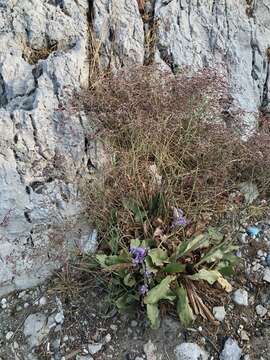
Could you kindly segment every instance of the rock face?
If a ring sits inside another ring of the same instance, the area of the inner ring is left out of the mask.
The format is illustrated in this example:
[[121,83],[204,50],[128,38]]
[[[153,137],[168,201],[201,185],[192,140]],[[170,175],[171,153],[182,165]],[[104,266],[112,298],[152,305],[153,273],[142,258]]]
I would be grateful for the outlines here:
[[155,17],[159,24],[157,32],[157,51],[162,59],[173,69],[186,65],[191,65],[194,69],[206,66],[221,66],[229,80],[231,87],[231,93],[235,104],[245,111],[247,120],[251,121],[251,114],[258,111],[258,105],[267,108],[269,101],[268,81],[269,77],[269,56],[268,52],[270,31],[269,16],[270,9],[268,0],[256,1],[249,1],[250,5],[244,0],[236,2],[232,0],[213,1],[205,0],[173,0],[169,1],[157,0],[155,4]]
[[82,209],[77,189],[80,179],[87,177],[91,166],[98,158],[95,145],[90,140],[91,125],[82,113],[73,112],[70,106],[71,93],[87,85],[89,70],[88,57],[90,18],[93,35],[97,38],[96,51],[100,53],[99,61],[102,66],[115,69],[135,63],[139,64],[148,63],[150,53],[154,54],[152,58],[175,72],[182,66],[188,65],[193,69],[210,66],[219,67],[229,81],[232,98],[231,110],[239,106],[249,124],[253,124],[259,107],[267,111],[269,103],[270,5],[267,0],[256,1],[212,0],[167,0],[145,1],[145,12],[139,9],[137,0],[0,0],[0,224],[0,295],[16,289],[34,285],[48,276],[52,270],[64,262],[71,244],[92,250],[95,242],[89,226],[81,214]]
[[88,125],[83,116],[73,114],[64,109],[73,91],[87,85],[88,77],[88,23],[87,18],[88,4],[87,0],[72,1],[9,0],[0,2],[0,37],[1,41],[0,60],[0,295],[16,289],[34,285],[45,278],[51,271],[65,260],[70,242],[79,244],[86,241],[91,233],[88,225],[75,219],[80,212],[80,203],[78,202],[76,185],[80,176],[87,176],[91,144],[87,141]]

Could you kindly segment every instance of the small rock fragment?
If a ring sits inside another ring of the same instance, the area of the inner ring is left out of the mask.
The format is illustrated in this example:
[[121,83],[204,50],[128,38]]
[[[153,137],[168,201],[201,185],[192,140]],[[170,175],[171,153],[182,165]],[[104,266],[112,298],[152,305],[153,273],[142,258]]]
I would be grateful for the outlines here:
[[144,346],[144,352],[146,356],[146,359],[149,360],[157,360],[156,351],[156,347],[152,342],[150,339]]
[[45,298],[44,296],[40,298],[39,301],[39,305],[42,306],[46,305],[47,301],[46,296]]
[[194,343],[183,343],[179,345],[175,348],[175,350],[176,360],[207,360],[208,358],[208,354],[201,348],[198,345]]
[[6,335],[6,340],[8,341],[13,337],[14,333],[11,331],[9,331]]
[[249,341],[249,338],[248,334],[245,330],[241,330],[240,335],[242,340],[245,341]]
[[265,269],[263,277],[263,280],[269,283],[270,283],[270,268],[266,268],[268,269]]
[[257,315],[261,316],[259,317],[264,317],[267,313],[267,309],[263,306],[261,305],[257,305],[256,307],[256,311]]
[[58,324],[62,324],[64,321],[64,314],[61,312],[60,312],[56,314],[54,318],[56,323]]
[[137,321],[133,320],[131,322],[131,327],[136,327],[138,325]]
[[222,354],[221,352],[219,360],[240,360],[242,351],[240,347],[238,345],[237,341],[231,338],[229,338],[226,342],[223,349]]
[[105,339],[105,343],[109,343],[110,342],[112,337],[111,338],[111,334],[108,333],[105,337],[104,341]]
[[96,344],[89,344],[88,347],[88,351],[89,351],[91,355],[93,355],[100,351],[102,348],[103,344],[99,343],[94,343]]
[[4,297],[2,300],[1,298],[1,307],[2,309],[6,309],[7,307],[7,301]]
[[216,320],[221,321],[223,321],[225,317],[226,313],[225,308],[222,306],[216,306],[218,307],[213,307],[213,314]]
[[248,306],[248,292],[246,290],[242,289],[239,289],[235,291],[232,296],[232,300],[237,304],[243,306]]

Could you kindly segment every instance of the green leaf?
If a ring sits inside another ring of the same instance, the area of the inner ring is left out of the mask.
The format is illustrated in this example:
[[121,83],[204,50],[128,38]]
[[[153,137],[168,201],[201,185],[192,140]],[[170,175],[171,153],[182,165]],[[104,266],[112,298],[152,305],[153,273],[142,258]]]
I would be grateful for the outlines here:
[[129,287],[133,287],[136,283],[136,281],[134,277],[133,278],[132,274],[128,274],[124,277],[124,281],[123,279],[125,285]]
[[158,248],[154,248],[156,249],[151,249],[148,253],[151,258],[152,261],[154,265],[159,266],[160,266],[164,265],[164,261],[165,263],[168,258],[167,251],[167,250],[160,249]]
[[130,247],[132,247],[136,248],[141,246],[141,241],[138,239],[132,239],[130,242]]
[[179,246],[174,257],[173,255],[172,257],[175,261],[176,260],[184,256],[190,252],[193,251],[197,250],[197,249],[208,245],[209,244],[209,240],[208,235],[202,234],[199,235],[195,237],[195,238],[183,241]]
[[126,263],[129,259],[126,258],[126,255],[125,257],[123,253],[122,255],[111,255],[106,257],[105,261],[105,265],[108,266],[124,263]]
[[101,267],[105,267],[107,266],[105,262],[108,256],[104,254],[96,254],[96,259],[100,265]]
[[150,322],[152,328],[154,329],[158,329],[160,325],[159,311],[158,306],[157,304],[147,304],[147,315]]
[[185,264],[175,263],[171,263],[169,264],[163,269],[161,270],[168,273],[180,273],[185,271],[186,267],[186,265]]
[[211,270],[201,269],[199,272],[193,275],[187,277],[193,280],[203,280],[207,281],[210,285],[214,284],[221,275],[218,271],[214,270]]
[[156,274],[158,272],[158,268],[155,267],[150,256],[146,256],[145,259],[146,270],[151,273]]
[[181,286],[176,289],[177,301],[177,313],[181,322],[181,323],[184,327],[188,327],[194,320],[195,319],[193,313],[193,312],[189,304],[187,293],[185,288]]
[[222,243],[214,247],[208,251],[196,265],[196,267],[201,264],[205,262],[208,263],[212,263],[220,260],[228,256],[229,254],[238,249],[238,246],[235,246],[226,242],[222,242]]
[[150,290],[147,295],[144,299],[144,303],[147,304],[156,304],[162,299],[172,301],[176,298],[175,297],[172,292],[170,288],[170,286],[171,282],[175,280],[176,276],[168,276],[165,278],[157,285]]
[[210,238],[216,242],[220,243],[223,239],[224,236],[223,235],[220,231],[213,227],[209,227],[207,230],[208,233]]
[[123,199],[123,204],[124,208],[132,212],[133,213],[135,222],[143,223],[147,216],[147,211],[141,210],[140,207],[136,201],[132,199],[125,199],[124,201]]
[[115,304],[120,311],[128,309],[129,307],[135,303],[136,299],[135,297],[130,294],[126,293],[125,294],[119,297],[115,302]]
[[154,217],[155,216],[156,216],[162,212],[163,208],[164,201],[163,197],[161,193],[157,193],[151,198],[149,202],[149,206],[148,208],[150,216]]

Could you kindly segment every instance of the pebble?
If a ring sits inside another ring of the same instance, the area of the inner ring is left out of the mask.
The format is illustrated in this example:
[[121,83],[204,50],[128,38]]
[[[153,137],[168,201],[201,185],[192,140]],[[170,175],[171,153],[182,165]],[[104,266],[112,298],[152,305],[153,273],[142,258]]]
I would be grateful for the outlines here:
[[182,343],[175,348],[175,352],[176,360],[199,360],[197,359],[203,360],[207,360],[208,358],[208,354],[200,347],[197,344],[193,343]]
[[14,333],[11,331],[9,331],[6,335],[6,340],[8,340],[8,341],[13,337]]
[[42,306],[46,305],[47,301],[46,297],[41,297],[39,300],[39,305]]
[[221,321],[223,321],[226,315],[226,312],[224,307],[222,306],[216,306],[218,307],[213,307],[213,314],[216,320]]
[[116,331],[117,331],[118,328],[117,325],[111,324],[113,325],[110,325],[111,330]]
[[28,308],[30,304],[26,302],[26,304],[25,302],[23,306],[25,309]]
[[225,342],[225,344],[221,354],[220,355],[219,359],[222,360],[240,360],[242,351],[238,344],[234,339],[230,338]]
[[263,306],[261,305],[257,305],[256,307],[256,311],[257,315],[261,316],[259,317],[264,317],[267,313],[267,309]]
[[2,300],[1,298],[1,305],[2,309],[6,309],[7,307],[7,301],[4,297]]
[[242,340],[245,341],[249,341],[249,338],[248,334],[245,330],[241,330],[240,335]]
[[137,321],[133,320],[131,322],[131,327],[137,327],[138,324]]
[[263,279],[265,281],[269,283],[270,283],[270,268],[266,268],[264,272]]
[[91,355],[93,355],[99,352],[102,348],[103,344],[101,343],[96,343],[94,344],[89,344],[88,347],[88,351],[89,351]]
[[235,291],[232,296],[232,300],[237,304],[243,306],[248,306],[248,292],[246,290],[242,289],[239,289]]
[[111,334],[108,333],[105,337],[105,343],[109,343],[111,340],[112,339]]
[[58,324],[62,324],[64,321],[64,314],[61,312],[60,312],[56,314],[54,318],[55,322]]
[[150,339],[144,346],[143,348],[144,350],[145,356],[146,354],[146,359],[149,360],[157,360],[156,351],[156,347],[152,342]]

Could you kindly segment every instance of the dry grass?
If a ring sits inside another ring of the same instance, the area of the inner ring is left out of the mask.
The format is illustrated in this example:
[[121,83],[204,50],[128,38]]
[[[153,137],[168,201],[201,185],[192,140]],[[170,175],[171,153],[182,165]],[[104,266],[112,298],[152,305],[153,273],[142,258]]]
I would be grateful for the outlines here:
[[152,200],[158,195],[161,200],[154,216],[160,215],[164,219],[171,214],[171,206],[181,207],[191,223],[208,222],[218,219],[226,209],[229,193],[240,181],[251,180],[257,182],[263,192],[270,192],[270,151],[269,133],[263,132],[253,137],[247,142],[242,142],[233,127],[227,128],[222,118],[223,110],[228,100],[226,82],[213,71],[207,70],[191,75],[185,70],[175,76],[160,71],[152,66],[123,70],[114,75],[103,77],[101,81],[96,81],[89,91],[83,95],[84,108],[95,123],[95,137],[104,142],[111,159],[106,168],[97,174],[97,180],[85,186],[84,193],[91,221],[99,228],[101,234],[106,237],[111,229],[111,222],[117,215],[117,224],[114,222],[121,234],[136,236],[136,224],[131,225],[123,204],[124,200],[133,199],[144,209],[148,209]]
[[24,59],[30,64],[32,65],[36,64],[39,60],[46,59],[47,59],[49,55],[53,52],[57,50],[57,45],[55,42],[55,44],[39,49],[35,49],[33,48],[29,45],[25,44],[23,52]]

